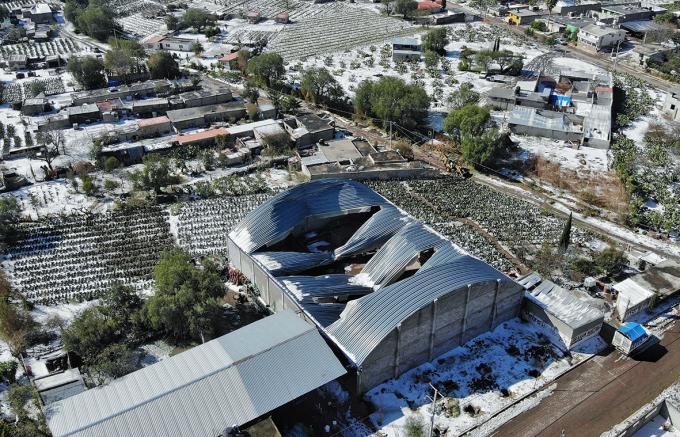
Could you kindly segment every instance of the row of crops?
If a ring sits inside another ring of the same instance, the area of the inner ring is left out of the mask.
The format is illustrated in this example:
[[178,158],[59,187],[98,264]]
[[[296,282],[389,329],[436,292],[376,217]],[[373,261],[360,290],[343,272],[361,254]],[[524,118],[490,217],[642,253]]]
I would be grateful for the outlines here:
[[14,54],[22,54],[31,57],[43,57],[53,55],[65,55],[82,51],[81,46],[76,42],[68,38],[56,38],[46,42],[35,43],[37,42],[13,44],[0,46],[0,58],[5,59]]

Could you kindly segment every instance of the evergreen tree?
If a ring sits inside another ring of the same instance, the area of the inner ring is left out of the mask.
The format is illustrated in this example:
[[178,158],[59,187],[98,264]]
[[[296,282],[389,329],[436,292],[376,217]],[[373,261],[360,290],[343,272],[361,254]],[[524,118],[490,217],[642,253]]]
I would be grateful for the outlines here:
[[564,254],[567,250],[570,242],[570,237],[572,222],[572,214],[570,211],[570,214],[562,232],[560,239],[559,246],[559,250],[560,254]]

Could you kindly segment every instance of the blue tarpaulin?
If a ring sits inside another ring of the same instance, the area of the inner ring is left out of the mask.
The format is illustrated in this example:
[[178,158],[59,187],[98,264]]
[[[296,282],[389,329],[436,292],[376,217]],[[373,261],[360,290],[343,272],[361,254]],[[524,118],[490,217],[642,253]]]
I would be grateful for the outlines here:
[[571,103],[571,96],[557,95],[554,94],[549,97],[549,102],[554,105],[556,105],[562,107],[569,106]]
[[632,322],[627,322],[618,329],[619,333],[620,332],[634,343],[643,338],[647,337],[648,335],[644,327],[639,324]]

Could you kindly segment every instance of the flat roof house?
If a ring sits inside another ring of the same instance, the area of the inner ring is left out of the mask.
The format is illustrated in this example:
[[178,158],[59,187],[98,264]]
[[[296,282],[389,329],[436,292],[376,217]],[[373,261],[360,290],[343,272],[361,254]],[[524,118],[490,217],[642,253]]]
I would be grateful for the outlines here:
[[664,102],[663,111],[669,115],[674,121],[680,121],[680,87],[674,86],[667,92],[666,97]]
[[314,144],[322,140],[328,141],[333,139],[335,135],[335,129],[329,120],[323,119],[316,115],[311,113],[305,113],[283,121],[283,125],[290,135],[297,146],[302,147]]
[[534,272],[518,279],[518,283],[526,287],[525,299],[522,306],[522,314],[523,318],[547,329],[551,340],[562,349],[570,349],[590,338],[599,334],[604,320],[604,313],[575,296],[569,291],[550,281],[542,280],[539,274]]
[[43,97],[36,97],[34,98],[29,98],[24,100],[21,109],[21,113],[24,115],[31,116],[45,111],[49,107],[47,98]]
[[665,299],[677,293],[680,289],[680,264],[667,259],[644,271],[612,286],[618,293],[616,304],[616,313],[621,321],[625,321]]
[[581,28],[577,35],[579,48],[580,47],[596,51],[600,51],[614,48],[625,41],[626,37],[626,31],[621,29],[616,29],[603,25],[590,24]]
[[422,46],[419,40],[415,38],[399,37],[392,39],[392,56],[394,61],[419,61],[422,54]]
[[24,12],[24,18],[29,18],[33,23],[38,24],[49,24],[54,22],[52,11],[49,5],[45,3],[36,3],[29,9]]

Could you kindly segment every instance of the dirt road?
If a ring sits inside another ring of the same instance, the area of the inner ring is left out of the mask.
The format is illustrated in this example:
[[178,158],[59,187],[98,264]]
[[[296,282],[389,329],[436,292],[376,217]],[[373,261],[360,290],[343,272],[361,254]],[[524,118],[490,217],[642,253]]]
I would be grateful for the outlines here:
[[564,436],[597,436],[624,420],[645,404],[650,402],[665,389],[680,378],[680,324],[676,322],[665,334],[660,343],[647,350],[635,359],[627,358],[616,352],[612,352],[605,356],[598,356],[557,380],[557,387],[551,396],[543,400],[540,404],[511,420],[496,431],[495,436],[559,436],[564,429]]

